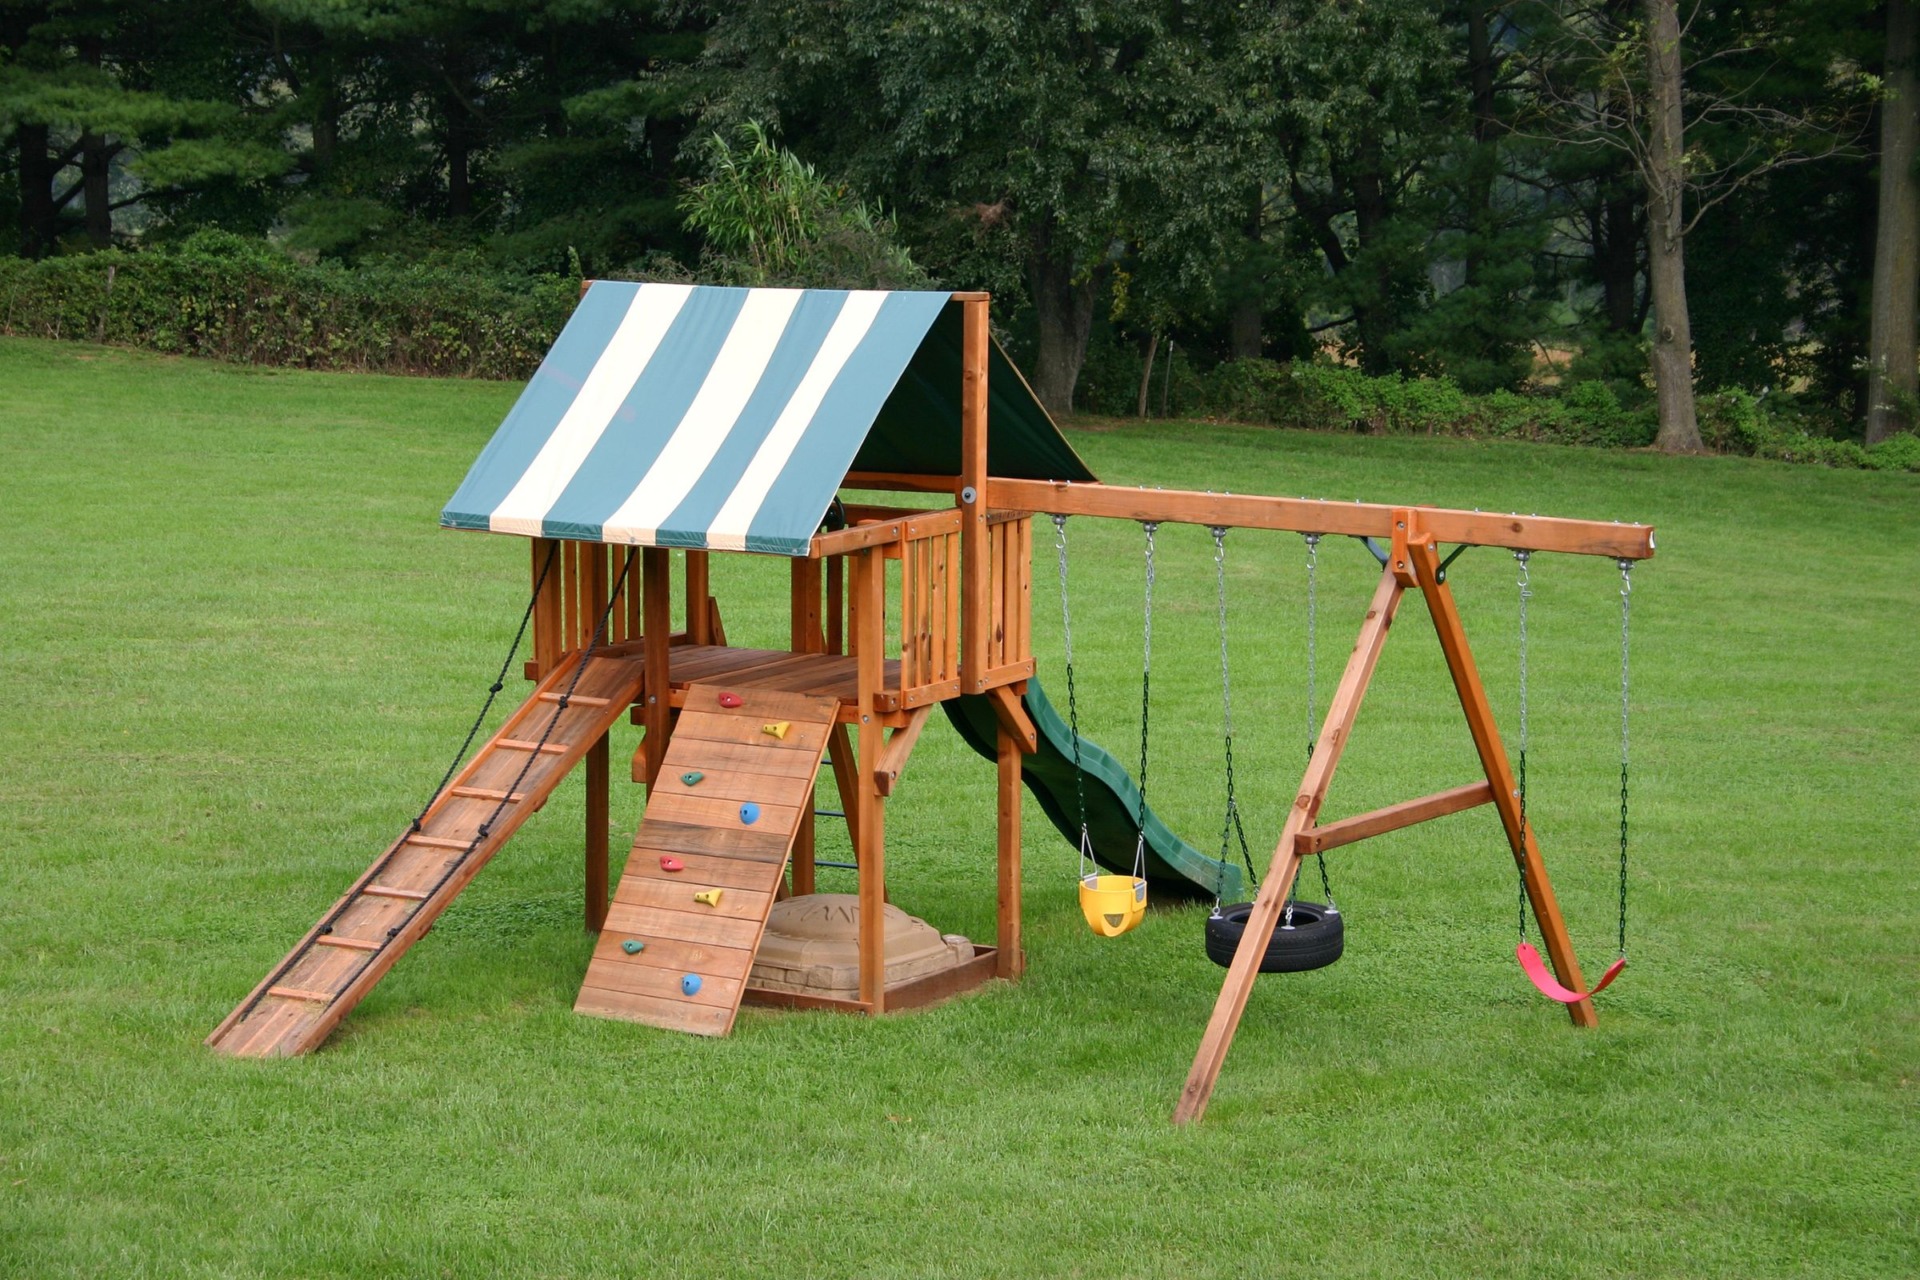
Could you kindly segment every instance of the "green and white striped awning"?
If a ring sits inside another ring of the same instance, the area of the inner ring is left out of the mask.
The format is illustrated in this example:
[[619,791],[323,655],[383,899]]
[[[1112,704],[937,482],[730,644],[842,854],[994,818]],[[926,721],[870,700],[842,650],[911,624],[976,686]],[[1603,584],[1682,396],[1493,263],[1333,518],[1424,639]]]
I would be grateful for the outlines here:
[[[946,293],[757,289],[595,282],[441,516],[443,527],[620,543],[802,555],[849,468],[951,477],[960,471],[960,308]],[[1094,479],[995,344],[989,370],[989,471],[997,476],[1085,482]]]

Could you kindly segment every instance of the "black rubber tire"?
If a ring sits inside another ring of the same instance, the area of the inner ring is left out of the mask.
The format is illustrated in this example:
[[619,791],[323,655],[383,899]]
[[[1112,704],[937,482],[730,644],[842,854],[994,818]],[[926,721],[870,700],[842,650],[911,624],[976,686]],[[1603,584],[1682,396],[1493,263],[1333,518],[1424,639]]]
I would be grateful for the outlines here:
[[[1263,973],[1305,972],[1329,966],[1342,956],[1344,948],[1344,922],[1338,911],[1330,912],[1326,905],[1296,900],[1293,909],[1293,928],[1287,929],[1277,924],[1258,970]],[[1230,968],[1252,909],[1250,902],[1223,906],[1218,914],[1209,916],[1206,923],[1205,940],[1208,957],[1219,966]]]

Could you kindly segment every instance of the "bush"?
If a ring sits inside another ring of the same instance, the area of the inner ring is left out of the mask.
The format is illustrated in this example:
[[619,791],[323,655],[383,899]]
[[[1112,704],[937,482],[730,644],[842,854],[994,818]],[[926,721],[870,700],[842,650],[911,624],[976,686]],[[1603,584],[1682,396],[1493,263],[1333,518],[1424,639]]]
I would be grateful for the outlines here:
[[140,251],[112,250],[40,261],[0,260],[0,333],[106,342],[232,361],[322,369],[520,379],[530,375],[570,313],[578,295],[578,279],[554,275],[527,276],[490,270],[474,260],[378,264],[351,269],[332,263],[303,263],[258,240],[207,229],[172,247]]

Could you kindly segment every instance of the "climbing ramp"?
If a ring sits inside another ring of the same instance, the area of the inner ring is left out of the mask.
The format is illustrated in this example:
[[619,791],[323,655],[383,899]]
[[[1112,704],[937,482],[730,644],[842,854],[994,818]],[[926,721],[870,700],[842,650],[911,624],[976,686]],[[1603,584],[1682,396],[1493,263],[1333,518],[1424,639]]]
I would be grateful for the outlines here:
[[588,659],[583,671],[577,654],[562,661],[435,799],[418,824],[392,843],[323,918],[207,1039],[220,1052],[247,1057],[293,1056],[313,1050],[428,928],[435,919],[638,697],[644,668],[635,654],[602,654]]
[[743,686],[722,705],[723,686],[693,684],[689,690],[575,1007],[577,1012],[705,1035],[726,1035],[733,1025],[769,913],[802,818],[812,808],[814,782],[839,705],[839,699]]

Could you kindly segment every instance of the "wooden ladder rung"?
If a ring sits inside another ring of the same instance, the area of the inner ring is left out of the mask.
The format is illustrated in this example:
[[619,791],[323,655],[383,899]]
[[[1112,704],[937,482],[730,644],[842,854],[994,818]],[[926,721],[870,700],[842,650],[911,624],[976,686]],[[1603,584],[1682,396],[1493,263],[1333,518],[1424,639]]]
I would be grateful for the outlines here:
[[475,846],[475,841],[470,838],[465,840],[452,838],[430,836],[418,833],[409,833],[406,837],[407,842],[429,847],[464,851]]
[[336,997],[336,993],[285,986],[274,986],[269,988],[267,995],[277,997],[322,1003],[331,1003]]
[[567,749],[564,745],[550,743],[540,744],[532,741],[508,738],[495,739],[495,746],[507,749],[554,754],[564,754]]
[[463,785],[450,788],[448,794],[455,797],[500,801],[511,803],[519,803],[525,799],[525,793],[515,792],[510,794],[504,790]]
[[427,892],[379,884],[369,884],[360,889],[362,893],[371,896],[387,897],[412,901],[424,901],[430,896]]
[[569,705],[577,704],[588,707],[604,708],[612,704],[610,699],[580,694],[564,695],[557,692],[548,691],[537,694],[538,700],[549,703],[558,703],[565,695]]
[[382,944],[378,942],[329,934],[317,936],[314,944],[325,946],[371,952],[380,950]]

